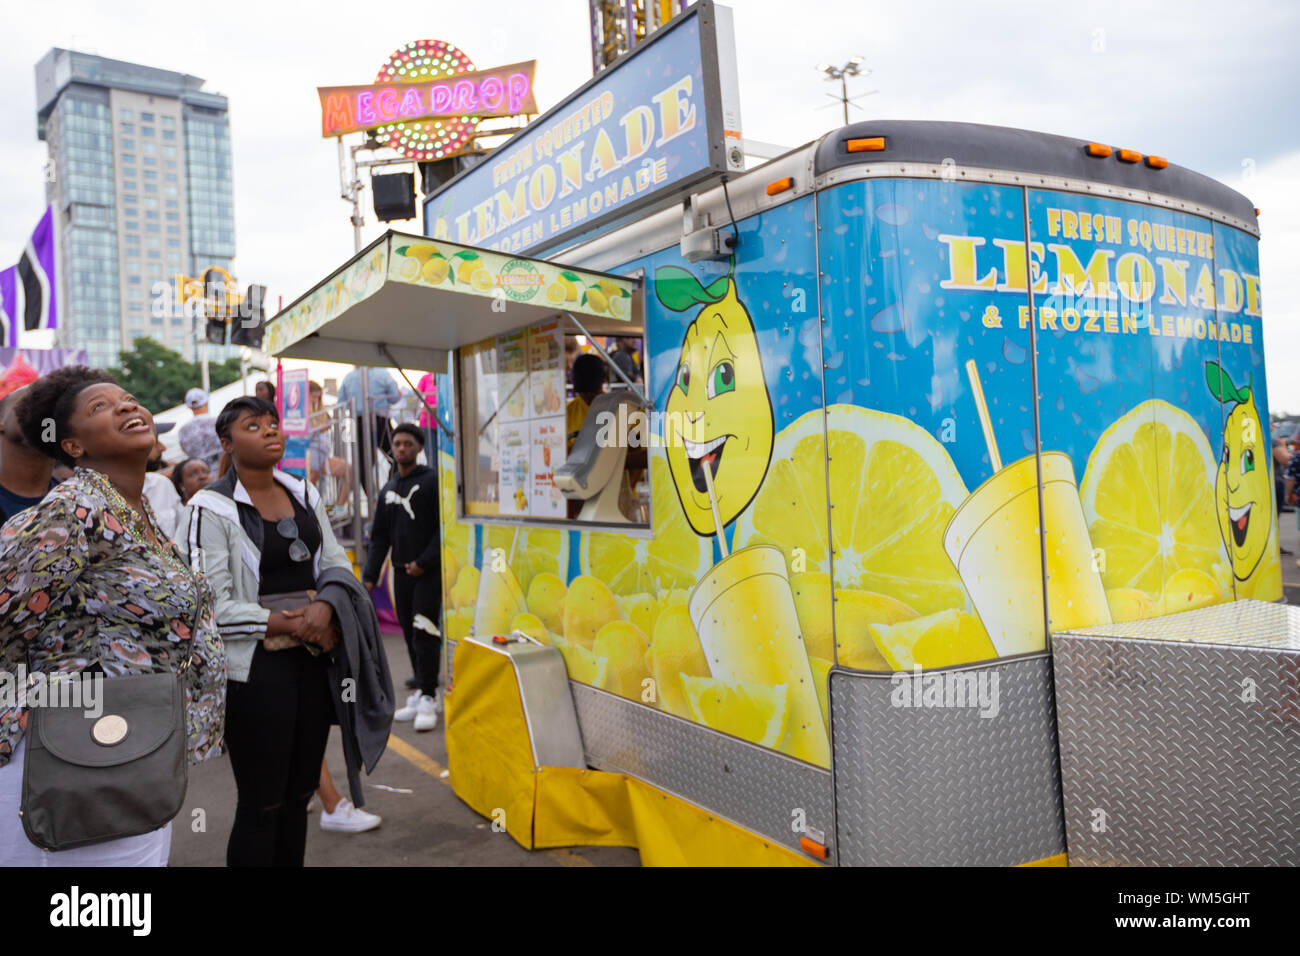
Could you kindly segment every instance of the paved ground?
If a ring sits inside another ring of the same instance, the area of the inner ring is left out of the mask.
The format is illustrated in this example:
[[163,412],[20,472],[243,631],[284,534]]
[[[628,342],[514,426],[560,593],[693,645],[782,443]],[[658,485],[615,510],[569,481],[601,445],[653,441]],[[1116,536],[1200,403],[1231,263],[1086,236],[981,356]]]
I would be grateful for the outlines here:
[[[508,834],[493,832],[488,822],[459,800],[441,774],[447,765],[443,729],[416,734],[410,723],[394,724],[394,737],[373,776],[367,778],[367,810],[380,814],[384,823],[377,829],[356,835],[321,832],[318,811],[310,815],[306,864],[319,866],[639,866],[639,855],[635,850],[615,848],[580,848],[531,852],[520,847]],[[224,866],[226,842],[233,819],[235,788],[228,760],[223,758],[191,770],[186,806],[174,823],[170,866]],[[401,636],[386,637],[386,647],[395,682],[400,687],[411,671]],[[347,787],[338,729],[334,729],[327,754],[336,785],[346,795]],[[196,808],[203,810],[204,832],[194,832]]]

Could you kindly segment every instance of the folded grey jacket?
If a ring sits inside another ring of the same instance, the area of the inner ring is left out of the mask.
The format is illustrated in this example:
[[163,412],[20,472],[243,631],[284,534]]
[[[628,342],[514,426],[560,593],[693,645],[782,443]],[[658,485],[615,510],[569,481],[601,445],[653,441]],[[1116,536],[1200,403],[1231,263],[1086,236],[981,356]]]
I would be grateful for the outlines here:
[[352,802],[358,807],[364,806],[364,794],[360,778],[361,766],[371,773],[385,749],[393,719],[395,700],[391,676],[375,610],[369,594],[350,571],[335,567],[322,568],[317,578],[317,599],[329,603],[341,630],[342,640],[331,655],[329,669],[335,696],[336,717],[340,728]]

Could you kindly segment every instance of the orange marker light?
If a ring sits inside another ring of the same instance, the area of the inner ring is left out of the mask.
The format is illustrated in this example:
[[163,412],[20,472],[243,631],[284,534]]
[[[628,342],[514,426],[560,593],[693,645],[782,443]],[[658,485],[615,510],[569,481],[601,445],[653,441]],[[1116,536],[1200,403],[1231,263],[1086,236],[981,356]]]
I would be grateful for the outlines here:
[[881,151],[886,148],[884,137],[871,137],[869,138],[860,138],[850,139],[846,141],[846,145],[847,151],[851,153],[867,151]]
[[1152,168],[1161,169],[1167,168],[1169,164],[1168,160],[1162,157],[1151,155],[1146,157],[1145,164]]
[[1125,162],[1136,163],[1142,159],[1140,152],[1128,149],[1120,149],[1118,152],[1118,159]]
[[1102,158],[1111,156],[1113,152],[1112,147],[1097,143],[1087,143],[1086,150],[1089,155]]
[[803,851],[818,859],[827,859],[829,855],[829,849],[824,845],[813,840],[806,836],[801,836],[800,841],[800,846]]
[[1258,218],[1259,218],[1261,211],[1259,207],[1255,207],[1254,209],[1254,213],[1257,219]]
[[792,177],[785,177],[766,185],[766,194],[772,196],[790,189],[795,185]]

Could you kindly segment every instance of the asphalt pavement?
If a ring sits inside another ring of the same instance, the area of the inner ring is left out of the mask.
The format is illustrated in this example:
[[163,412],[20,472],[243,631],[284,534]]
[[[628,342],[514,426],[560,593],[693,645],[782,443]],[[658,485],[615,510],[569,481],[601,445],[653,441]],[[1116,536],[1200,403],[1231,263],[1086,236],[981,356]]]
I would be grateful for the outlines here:
[[[416,734],[411,723],[395,723],[388,748],[371,776],[365,777],[366,809],[384,818],[380,828],[355,835],[321,831],[319,809],[310,815],[305,863],[314,867],[343,866],[640,866],[639,853],[633,849],[595,847],[534,851],[523,850],[506,832],[493,832],[489,822],[458,799],[443,774],[447,766],[444,728]],[[236,790],[228,758],[223,757],[191,769],[185,807],[174,821],[170,866],[224,866],[227,841],[234,815]],[[412,671],[401,635],[385,637],[386,650],[399,696],[404,699],[403,683]],[[327,757],[335,784],[346,797],[348,790],[338,728],[332,731]]]

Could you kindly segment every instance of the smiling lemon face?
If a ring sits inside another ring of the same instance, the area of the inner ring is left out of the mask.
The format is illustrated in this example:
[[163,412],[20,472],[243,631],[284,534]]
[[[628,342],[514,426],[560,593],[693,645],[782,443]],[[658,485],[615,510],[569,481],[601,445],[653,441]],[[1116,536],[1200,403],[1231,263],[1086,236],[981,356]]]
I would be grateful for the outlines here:
[[1240,581],[1246,581],[1259,565],[1266,551],[1274,518],[1273,491],[1269,475],[1269,455],[1253,394],[1244,402],[1236,405],[1227,417],[1224,434],[1224,446],[1216,477],[1216,498],[1220,529],[1224,544],[1230,557],[1234,575]]
[[666,407],[664,435],[671,475],[687,519],[697,534],[710,535],[716,531],[703,469],[706,463],[710,467],[722,525],[729,523],[751,502],[764,478],[773,448],[774,418],[751,316],[737,297],[735,282],[730,280],[726,293],[718,302],[705,304],[685,333],[674,381]]

